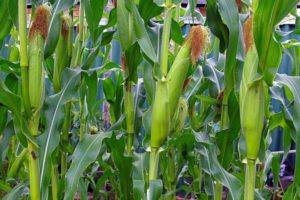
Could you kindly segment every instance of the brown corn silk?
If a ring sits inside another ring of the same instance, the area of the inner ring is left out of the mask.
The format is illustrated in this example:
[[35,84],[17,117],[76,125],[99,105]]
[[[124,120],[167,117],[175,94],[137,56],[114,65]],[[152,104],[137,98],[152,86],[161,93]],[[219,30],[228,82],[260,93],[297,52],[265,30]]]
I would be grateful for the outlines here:
[[36,34],[40,34],[44,39],[44,41],[47,37],[48,33],[48,25],[50,17],[50,11],[49,7],[45,5],[41,5],[36,9],[34,19],[31,26],[29,33],[29,38],[32,39]]
[[253,46],[254,42],[253,33],[253,16],[251,16],[244,22],[243,27],[244,44],[245,52],[247,53],[249,49]]

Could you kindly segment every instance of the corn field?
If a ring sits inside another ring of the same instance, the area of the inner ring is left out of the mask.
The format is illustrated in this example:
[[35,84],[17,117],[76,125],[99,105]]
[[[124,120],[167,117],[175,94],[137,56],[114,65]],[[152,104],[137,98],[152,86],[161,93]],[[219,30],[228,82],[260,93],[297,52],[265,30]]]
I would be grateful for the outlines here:
[[[298,11],[298,0],[208,0],[204,1],[158,0],[0,0],[0,199],[7,200],[27,199],[36,200],[72,200],[76,199],[115,200],[178,200],[182,199],[221,200],[300,200],[300,40],[284,38],[300,35],[300,15]],[[294,160],[291,180],[285,185],[282,167],[292,155]],[[275,130],[281,130],[282,151],[270,151]],[[281,73],[279,68],[285,55],[291,60],[284,68],[291,69],[289,73]],[[286,32],[281,27],[288,19],[294,29]]]

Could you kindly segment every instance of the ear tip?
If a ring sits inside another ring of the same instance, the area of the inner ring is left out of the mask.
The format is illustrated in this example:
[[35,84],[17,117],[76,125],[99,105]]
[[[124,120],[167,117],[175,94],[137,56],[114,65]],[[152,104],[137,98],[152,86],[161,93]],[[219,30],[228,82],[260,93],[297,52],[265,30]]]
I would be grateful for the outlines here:
[[50,9],[50,7],[44,4],[43,4],[36,9],[34,19],[31,26],[29,34],[29,38],[33,38],[37,33],[41,34],[41,35],[45,40],[47,37],[48,33],[48,29],[49,19],[51,14]]

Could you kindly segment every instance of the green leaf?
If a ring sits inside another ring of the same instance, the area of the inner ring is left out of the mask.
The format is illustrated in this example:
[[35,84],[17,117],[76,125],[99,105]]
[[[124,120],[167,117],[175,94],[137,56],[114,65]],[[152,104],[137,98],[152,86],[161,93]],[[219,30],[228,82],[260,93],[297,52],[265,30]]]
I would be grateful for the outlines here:
[[[275,79],[275,83],[287,86],[290,90],[292,93],[294,98],[293,109],[293,121],[296,132],[296,151],[300,152],[300,142],[300,95],[299,97],[300,91],[300,87],[299,83],[300,81],[300,77],[293,77],[285,75],[277,74],[276,78]],[[296,185],[300,185],[300,154],[298,153],[296,155],[295,171],[294,176],[294,182]]]
[[135,5],[132,12],[133,18],[133,22],[134,32],[136,39],[138,42],[140,46],[142,51],[144,52],[146,56],[150,58],[153,62],[158,63],[158,59],[152,44],[149,36],[146,30],[144,22],[140,15],[136,6]]
[[89,29],[91,36],[93,42],[95,42],[97,37],[96,33],[96,29],[98,28],[103,12],[105,5],[107,2],[107,0],[106,1],[102,0],[85,0],[84,4],[85,10],[86,19],[88,24]]
[[19,183],[14,189],[3,198],[3,200],[14,200],[18,199],[22,196],[23,196],[22,194],[25,189],[27,185],[28,184],[23,183]]
[[123,51],[124,51],[128,48],[134,43],[133,28],[132,23],[133,25],[133,20],[131,15],[127,9],[126,7],[125,0],[118,0],[117,7],[117,25],[118,33],[120,41],[121,46]]
[[217,0],[208,0],[207,3],[207,19],[208,25],[213,34],[217,36],[219,38],[220,42],[220,51],[223,53],[228,46],[229,41],[228,43],[229,32],[228,28],[224,23],[222,20],[221,16],[216,5],[217,4]]
[[4,163],[1,163],[5,160],[7,151],[9,148],[10,139],[14,136],[14,128],[12,122],[9,122],[6,126],[4,130],[1,131],[3,131],[3,135],[1,135],[2,138],[0,140],[0,167],[4,166],[2,164]]
[[75,2],[75,0],[57,0],[54,5],[53,8],[52,16],[49,23],[48,31],[48,35],[44,51],[44,57],[47,58],[54,52],[57,44],[61,28],[61,14],[63,11],[64,10],[71,7]]
[[108,32],[104,32],[102,36],[101,45],[102,46],[108,45],[112,40],[113,36],[115,32],[116,31],[106,31]]
[[103,91],[105,95],[107,101],[111,103],[111,102],[115,102],[115,93],[116,93],[115,89],[115,85],[112,79],[111,78],[107,78],[103,80]]
[[87,94],[87,104],[89,112],[89,115],[93,115],[93,107],[95,103],[98,91],[98,79],[97,72],[93,72],[92,75],[88,76],[87,74],[83,74],[85,75],[85,82],[87,86],[88,89]]
[[27,122],[25,118],[21,115],[22,107],[21,98],[17,95],[8,90],[8,89],[5,85],[1,79],[0,82],[0,103],[1,103],[13,112],[14,120],[14,125],[17,130],[16,129],[17,136],[19,140],[24,147],[27,147],[27,143],[26,138],[32,142],[35,146],[38,146],[36,142],[35,138],[33,138],[29,131]]
[[179,23],[174,20],[172,20],[171,29],[172,30],[171,33],[171,39],[177,43],[181,45],[183,44],[184,40],[183,36],[182,35],[181,28],[179,24]]
[[64,198],[65,200],[74,199],[75,194],[77,190],[79,182],[79,180],[83,173],[89,165],[95,161],[98,156],[104,139],[107,138],[111,137],[112,133],[110,132],[106,132],[108,133],[101,133],[94,135],[85,134],[85,135],[81,142],[77,145],[75,150],[72,156],[72,162],[70,167],[66,174],[66,182],[67,184]]
[[275,192],[277,192],[278,188],[279,179],[280,167],[280,155],[278,154],[276,155],[274,155],[272,159],[272,163],[271,167],[273,176],[273,184]]
[[17,75],[21,74],[20,73],[20,64],[18,63],[14,63],[1,57],[0,58],[0,68],[1,72],[8,73],[13,73]]
[[207,170],[213,177],[222,183],[222,185],[223,185],[229,189],[229,193],[232,199],[234,200],[238,200],[242,199],[243,192],[242,189],[243,187],[240,181],[234,176],[225,170],[219,162],[217,156],[217,151],[218,151],[215,145],[211,143],[210,142],[208,136],[202,133],[194,133],[197,144],[197,149],[199,149],[201,154],[208,159],[201,160],[203,164],[203,169]]
[[163,186],[162,180],[150,180],[149,184],[150,186],[149,185],[149,189],[148,196],[149,194],[149,199],[154,200],[159,200],[162,194]]
[[139,1],[138,9],[140,13],[141,16],[145,22],[147,22],[154,17],[155,17],[161,14],[164,9],[162,8],[164,7],[160,7],[152,1],[145,1],[141,0],[143,1]]
[[60,140],[61,125],[65,115],[64,109],[65,107],[64,105],[73,98],[74,94],[75,94],[80,82],[80,70],[76,69],[72,70],[67,68],[63,73],[62,78],[63,82],[63,86],[62,90],[58,93],[54,95],[47,97],[45,101],[43,113],[45,113],[46,119],[46,127],[44,132],[39,138],[40,145],[42,149],[40,153],[40,186],[42,195],[47,195],[47,191],[50,179],[51,173],[47,173],[51,170],[51,156],[54,151],[58,145]]
[[18,5],[18,0],[10,0],[8,4],[9,14],[10,12],[10,17],[13,23],[17,28],[18,30],[18,9],[16,9],[16,5]]
[[107,146],[110,150],[112,155],[112,158],[117,169],[118,169],[118,173],[120,192],[120,199],[128,200],[132,200],[133,196],[133,192],[132,171],[132,157],[127,155],[124,155],[125,149],[125,141],[123,136],[119,139],[116,138],[115,134],[113,134],[113,136],[105,141]]
[[140,51],[140,47],[139,47],[138,43],[136,43],[130,47],[125,51],[126,61],[126,66],[128,69],[129,70],[126,75],[127,77],[125,78],[127,78],[135,83],[137,83],[138,76],[137,72],[137,68],[140,63],[141,63],[142,59],[142,55]]
[[4,0],[0,1],[0,22],[1,26],[0,31],[0,41],[4,39],[10,32],[11,29],[13,25],[11,18],[9,18],[9,9],[8,4],[9,6],[9,0]]
[[279,43],[274,39],[273,32],[276,25],[295,7],[298,2],[298,0],[283,1],[279,0],[270,1],[256,1],[254,8],[253,31],[255,42],[259,57],[259,69],[263,72],[265,81],[271,86],[279,66],[281,58],[281,48]]

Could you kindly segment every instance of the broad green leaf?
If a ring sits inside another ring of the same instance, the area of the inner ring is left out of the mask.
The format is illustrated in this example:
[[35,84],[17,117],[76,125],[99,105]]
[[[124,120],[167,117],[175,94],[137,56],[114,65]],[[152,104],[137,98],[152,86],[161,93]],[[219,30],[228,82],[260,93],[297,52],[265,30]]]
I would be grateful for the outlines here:
[[89,114],[89,115],[93,115],[93,107],[95,103],[98,91],[98,80],[97,73],[95,72],[93,72],[89,77],[86,73],[85,76],[85,82],[87,86],[88,90],[87,91],[87,103]]
[[116,93],[115,89],[115,85],[112,79],[111,78],[107,78],[103,80],[103,91],[105,95],[107,101],[111,103],[115,102],[115,93]]
[[132,162],[132,157],[127,155],[125,155],[125,139],[126,138],[122,137],[118,140],[114,134],[113,135],[113,136],[105,141],[107,146],[110,150],[112,155],[112,158],[117,169],[118,169],[118,173],[120,192],[120,199],[128,200],[132,200],[133,196],[133,192],[132,171],[133,167]]
[[12,122],[9,122],[6,126],[4,130],[3,129],[3,134],[1,136],[2,138],[0,140],[0,168],[4,167],[2,162],[5,160],[7,151],[9,146],[10,140],[14,135],[14,128]]
[[8,7],[10,15],[10,17],[14,25],[18,28],[18,8],[17,10],[16,5],[18,5],[18,0],[9,0]]
[[118,33],[120,41],[121,46],[123,51],[124,51],[128,48],[134,43],[133,26],[133,20],[132,16],[126,7],[125,0],[118,0],[117,7],[117,25]]
[[[290,90],[292,93],[294,98],[293,109],[293,121],[295,128],[296,132],[296,149],[297,151],[298,152],[300,152],[300,145],[297,145],[298,144],[300,144],[300,95],[300,87],[299,83],[300,81],[300,77],[293,77],[285,75],[277,74],[276,78],[275,79],[275,83],[287,86]],[[294,177],[294,181],[295,185],[299,185],[300,183],[300,154],[297,153],[296,156],[295,170]]]
[[1,41],[9,34],[11,29],[13,25],[13,23],[10,17],[9,16],[9,0],[4,0],[0,1],[0,22],[1,26],[0,31],[0,41]]
[[127,77],[124,78],[127,78],[135,83],[137,83],[138,76],[137,72],[137,68],[140,63],[141,63],[142,59],[142,55],[140,51],[140,47],[139,47],[138,43],[136,43],[130,47],[125,51],[126,61],[126,70],[128,70],[126,74]]
[[158,63],[158,59],[152,44],[149,36],[146,30],[144,22],[140,15],[138,10],[136,6],[135,5],[132,11],[133,19],[133,24],[134,32],[136,39],[138,42],[141,48],[141,49],[145,54],[148,57],[155,63]]
[[271,86],[279,66],[281,58],[281,48],[279,43],[275,39],[273,33],[275,26],[295,7],[299,0],[291,0],[287,1],[277,0],[258,1],[256,0],[254,6],[253,32],[256,46],[258,52],[259,58],[259,68],[264,75],[265,81]]
[[14,120],[14,125],[16,129],[18,139],[24,147],[27,147],[27,142],[25,138],[25,137],[37,146],[36,140],[30,133],[26,120],[22,115],[21,110],[22,112],[22,103],[21,98],[17,95],[11,92],[5,85],[1,79],[0,81],[0,103],[1,103],[13,112]]
[[138,9],[140,13],[141,16],[145,22],[147,22],[152,18],[158,16],[164,10],[163,7],[160,7],[152,1],[143,1],[143,0],[139,2]]
[[15,200],[20,198],[18,197],[21,197],[23,192],[25,189],[27,185],[28,184],[23,183],[19,183],[14,189],[5,196],[4,196],[3,200]]
[[146,199],[145,194],[145,181],[143,180],[133,180],[133,196],[134,200],[139,200]]
[[57,44],[61,28],[61,15],[64,9],[70,8],[75,2],[75,0],[57,0],[53,6],[53,9],[51,18],[49,22],[48,33],[48,35],[44,51],[44,57],[47,58],[54,52]]
[[279,177],[280,169],[280,155],[278,154],[276,155],[274,155],[272,159],[272,163],[271,167],[273,176],[273,184],[275,192],[278,190]]
[[116,31],[106,31],[108,32],[104,32],[102,36],[101,45],[102,46],[108,45],[112,40],[113,36],[115,32]]
[[228,28],[224,23],[222,20],[221,16],[216,5],[217,4],[217,0],[208,0],[207,3],[207,19],[208,25],[213,34],[217,36],[219,38],[220,42],[220,52],[224,52],[228,46],[229,41],[228,43],[229,32]]
[[98,156],[104,139],[106,138],[110,138],[112,134],[111,132],[103,133],[104,132],[94,135],[85,134],[85,135],[83,139],[77,146],[72,156],[72,162],[70,167],[66,174],[66,182],[67,184],[64,198],[65,200],[74,199],[74,197],[78,187],[80,177],[81,177],[88,166],[95,161]]
[[86,18],[91,36],[93,42],[95,42],[97,37],[96,33],[96,29],[98,28],[100,20],[102,16],[105,5],[107,2],[107,0],[106,1],[102,0],[85,0],[84,3],[85,12]]
[[149,183],[149,190],[147,196],[148,194],[148,199],[155,200],[159,200],[162,194],[163,186],[162,180],[156,179],[158,180],[150,180]]
[[[73,70],[67,68],[64,72],[62,78],[63,82],[63,86],[62,90],[58,93],[54,95],[47,97],[45,101],[43,113],[45,113],[46,121],[46,128],[43,134],[39,138],[41,148],[40,155],[40,186],[42,195],[47,195],[47,191],[50,179],[51,163],[51,156],[54,151],[58,145],[60,140],[61,126],[63,120],[65,115],[64,110],[64,105],[73,98],[79,85],[80,79],[80,73],[81,71],[77,69]],[[47,197],[42,196],[43,200]]]
[[21,74],[20,73],[20,64],[18,63],[14,63],[1,57],[0,58],[0,71],[6,73],[13,73],[17,75]]
[[179,24],[179,23],[174,20],[172,20],[171,28],[172,32],[171,30],[171,35],[170,35],[172,40],[181,45],[183,44],[184,40],[183,36],[182,35],[181,28]]
[[234,200],[238,200],[242,199],[243,193],[242,189],[243,187],[240,181],[234,176],[225,170],[219,162],[217,156],[217,151],[218,151],[215,145],[211,143],[210,142],[208,136],[202,133],[193,133],[195,137],[197,144],[197,148],[200,152],[206,159],[202,160],[203,166],[202,164],[203,168],[204,169],[210,173],[216,180],[220,181],[223,185],[229,189],[229,193],[232,199]]

